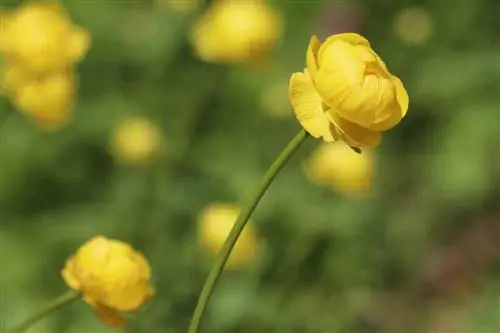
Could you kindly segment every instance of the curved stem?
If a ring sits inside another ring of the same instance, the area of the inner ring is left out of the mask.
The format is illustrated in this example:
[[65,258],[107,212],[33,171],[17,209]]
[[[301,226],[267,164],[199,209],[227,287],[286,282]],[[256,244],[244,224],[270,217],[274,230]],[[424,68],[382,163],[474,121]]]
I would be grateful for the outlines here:
[[11,333],[23,333],[29,329],[33,325],[46,316],[63,306],[70,303],[75,300],[79,297],[79,292],[71,290],[55,298],[44,305],[40,309],[35,312],[16,327],[9,331]]
[[305,130],[301,130],[288,144],[278,156],[264,175],[255,193],[247,204],[243,209],[219,252],[216,257],[214,264],[208,276],[200,294],[188,331],[188,333],[195,333],[199,332],[200,325],[207,306],[223,269],[239,236],[243,230],[256,207],[268,188],[279,172],[293,154],[307,138],[308,134]]

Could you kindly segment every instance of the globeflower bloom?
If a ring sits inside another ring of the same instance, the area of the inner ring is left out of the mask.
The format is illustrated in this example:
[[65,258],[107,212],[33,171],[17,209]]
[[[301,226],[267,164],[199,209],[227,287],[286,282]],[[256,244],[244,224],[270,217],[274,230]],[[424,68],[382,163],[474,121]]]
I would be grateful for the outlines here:
[[161,146],[161,140],[162,136],[159,127],[147,118],[137,117],[131,117],[123,120],[117,125],[114,133],[111,139],[111,151],[118,163],[129,165],[147,165],[151,163],[155,155],[159,150]]
[[[207,206],[201,213],[199,217],[199,231],[201,244],[213,254],[217,254],[228,236],[240,213],[240,208],[235,205],[218,203]],[[247,262],[256,256],[259,249],[258,239],[255,231],[252,226],[251,221],[243,230],[234,247],[228,260],[228,266],[238,266]]]
[[82,28],[73,25],[60,4],[49,2],[28,2],[16,10],[2,15],[2,36],[0,44],[0,50],[6,58],[18,62],[25,70],[38,73],[57,70],[73,64],[83,58],[87,52],[90,44],[90,35]]
[[201,20],[194,28],[191,35],[192,43],[196,52],[201,59],[207,62],[230,63],[239,63],[262,60],[265,56],[276,44],[281,35],[282,25],[280,16],[266,1],[258,0],[222,0],[214,2]]
[[38,78],[28,78],[24,76],[22,69],[13,68],[6,71],[6,79],[12,80],[6,83],[8,88],[12,88],[12,101],[14,105],[19,111],[35,121],[40,128],[51,131],[58,129],[69,120],[72,115],[73,105],[77,86],[74,73],[68,70],[51,73],[45,76]]
[[401,80],[390,73],[386,65],[372,48],[369,42],[363,37],[354,33],[344,33],[331,36],[323,44],[313,35],[308,48],[306,60],[307,67],[304,72],[294,73],[291,78],[289,88],[289,98],[297,118],[306,131],[316,138],[322,138],[328,142],[342,140],[352,147],[361,148],[373,148],[380,144],[383,132],[397,125],[406,114],[409,103],[409,96]]
[[62,277],[69,287],[81,293],[84,300],[93,307],[95,313],[103,322],[113,327],[121,327],[127,325],[125,320],[119,312],[131,312],[136,310],[155,294],[150,282],[150,266],[144,255],[136,251],[128,244],[118,240],[110,239],[100,236],[91,239],[86,243],[72,256],[68,259],[62,272]]
[[352,195],[365,194],[371,189],[374,171],[374,156],[369,150],[365,150],[360,154],[356,153],[347,145],[341,141],[333,143],[323,143],[314,151],[312,155],[306,163],[305,167],[306,175],[314,182],[318,184],[323,185],[347,195]]

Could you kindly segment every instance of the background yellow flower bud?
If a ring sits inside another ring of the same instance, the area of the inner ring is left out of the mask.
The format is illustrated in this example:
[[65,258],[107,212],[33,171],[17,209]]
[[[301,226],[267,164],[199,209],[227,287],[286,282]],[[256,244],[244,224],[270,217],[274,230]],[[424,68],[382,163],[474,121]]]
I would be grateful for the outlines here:
[[202,19],[194,28],[191,39],[195,50],[199,57],[205,61],[210,62],[232,63],[245,62],[262,59],[267,52],[275,46],[281,34],[281,20],[279,14],[264,1],[254,0],[244,0],[238,1],[223,0],[215,2]]
[[150,164],[161,147],[162,136],[159,127],[147,118],[137,117],[130,117],[123,120],[117,125],[111,138],[110,147],[111,151],[118,163],[133,165],[145,165]]
[[[199,217],[199,231],[201,244],[213,254],[217,254],[229,234],[237,219],[240,212],[240,208],[234,205],[218,203],[210,205],[203,210]],[[247,262],[251,259],[255,257],[259,249],[258,239],[251,220],[241,234],[228,260],[228,265],[232,266],[236,266]]]
[[21,112],[34,120],[42,129],[49,130],[54,130],[59,128],[71,117],[76,90],[76,85],[74,73],[67,71],[56,72],[21,83],[13,95],[13,103]]
[[72,64],[81,59],[87,51],[90,43],[90,36],[86,31],[72,24],[60,5],[54,3],[36,2],[30,2],[6,16],[3,23],[1,50],[7,58],[12,58],[22,63],[27,70],[37,72],[45,72],[59,69]]
[[306,163],[306,173],[309,179],[319,184],[327,186],[346,194],[360,194],[365,193],[370,190],[372,183],[374,168],[374,158],[371,152],[366,150],[359,154],[353,151],[353,149],[341,141],[333,143],[323,143],[315,150],[310,158]]
[[113,326],[123,326],[125,322],[118,312],[125,312],[137,310],[142,305],[153,295],[154,291],[150,283],[150,269],[148,261],[141,253],[136,251],[128,244],[118,240],[108,239],[102,236],[98,236],[89,240],[72,256],[68,259],[62,272],[62,277],[69,287],[81,292],[84,300],[92,306],[99,317],[106,323]]

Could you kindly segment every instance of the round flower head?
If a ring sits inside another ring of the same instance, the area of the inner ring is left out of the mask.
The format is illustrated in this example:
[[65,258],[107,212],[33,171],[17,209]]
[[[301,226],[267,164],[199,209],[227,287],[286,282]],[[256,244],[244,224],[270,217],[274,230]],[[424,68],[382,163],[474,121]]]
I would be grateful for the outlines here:
[[4,15],[2,25],[2,38],[0,49],[6,57],[20,62],[28,70],[35,72],[45,72],[62,68],[81,60],[87,52],[90,42],[90,36],[86,31],[72,24],[60,4],[47,2],[29,2],[12,12]]
[[17,68],[12,68],[13,72],[7,71],[7,75],[13,75],[10,84],[11,88],[15,89],[12,93],[12,98],[14,106],[22,113],[34,120],[39,127],[45,130],[55,130],[59,128],[69,119],[72,114],[72,110],[76,92],[76,84],[74,74],[68,70],[51,73],[45,76],[27,79],[22,77],[22,70],[16,72]]
[[[207,207],[201,212],[199,220],[200,232],[200,238],[202,245],[214,254],[218,253],[235,223],[240,213],[240,207],[228,204],[212,204]],[[255,256],[259,248],[257,237],[250,221],[242,232],[228,260],[228,265],[232,266],[236,266],[247,262]]]
[[118,124],[110,143],[112,152],[118,162],[123,164],[136,165],[145,165],[150,163],[160,147],[161,141],[161,136],[160,129],[152,122],[146,118],[135,117],[125,119]]
[[329,142],[341,139],[351,146],[359,148],[371,148],[380,144],[382,132],[390,129],[400,122],[407,112],[409,101],[408,95],[400,79],[390,73],[384,63],[371,47],[368,41],[360,35],[352,33],[332,35],[322,45],[316,37],[312,37],[308,48],[306,60],[307,68],[301,73],[294,73],[291,78],[289,90],[290,100],[297,118],[304,128],[313,136]]
[[195,26],[191,37],[194,48],[200,58],[208,62],[235,63],[246,62],[254,60],[262,60],[263,56],[275,45],[281,33],[281,21],[279,16],[265,1],[257,0],[226,0],[224,1],[215,1],[200,22]]
[[73,289],[81,292],[84,300],[93,307],[95,312],[102,321],[112,326],[124,326],[126,322],[119,312],[128,312],[136,310],[148,300],[155,293],[150,283],[150,267],[145,257],[140,253],[135,251],[129,244],[113,239],[108,239],[102,236],[98,236],[91,239],[80,248],[73,256],[68,259],[62,272],[62,276],[67,285]]
[[340,141],[333,143],[323,143],[315,150],[306,164],[306,171],[308,178],[319,184],[328,186],[345,194],[364,194],[370,190],[372,184],[374,168],[374,158],[372,154],[369,150],[365,150],[360,154],[353,151],[351,147]]

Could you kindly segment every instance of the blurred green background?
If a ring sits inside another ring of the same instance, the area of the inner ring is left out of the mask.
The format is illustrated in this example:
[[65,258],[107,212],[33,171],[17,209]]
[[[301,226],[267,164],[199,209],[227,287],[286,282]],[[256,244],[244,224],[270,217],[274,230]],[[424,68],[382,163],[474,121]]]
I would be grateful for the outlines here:
[[[75,119],[58,133],[43,133],[18,113],[4,97],[0,101],[3,122],[0,132],[0,328],[2,332],[22,320],[40,303],[66,290],[59,273],[66,258],[88,239],[99,234],[128,241],[150,258],[157,295],[133,317],[125,332],[184,333],[211,262],[198,243],[197,218],[201,209],[212,202],[240,203],[250,196],[256,184],[276,155],[300,128],[289,108],[286,92],[289,76],[304,67],[306,46],[312,33],[322,38],[337,32],[356,31],[366,36],[394,73],[402,78],[410,94],[410,111],[401,124],[384,136],[384,144],[378,149],[374,194],[371,198],[352,198],[312,184],[304,175],[302,164],[318,142],[310,139],[274,182],[252,219],[266,245],[262,255],[244,268],[225,272],[210,306],[202,332],[287,332],[370,333],[381,332],[456,333],[500,333],[500,32],[498,18],[500,3],[496,0],[416,1],[375,1],[283,0],[274,2],[287,26],[276,51],[264,66],[222,66],[203,63],[195,57],[186,35],[204,10],[175,11],[166,0],[106,1],[63,0],[75,23],[90,31],[93,40],[89,54],[78,66],[80,85]],[[129,115],[147,116],[161,126],[167,153],[152,167],[124,167],[114,163],[107,145],[116,122]],[[113,332],[101,324],[83,302],[77,302],[50,316],[32,328],[31,333]],[[12,9],[20,2],[1,0],[2,8]]]

